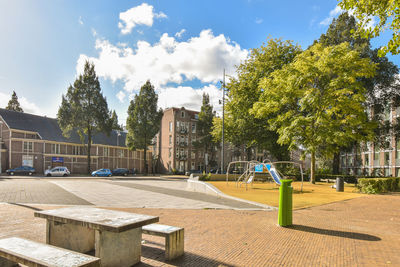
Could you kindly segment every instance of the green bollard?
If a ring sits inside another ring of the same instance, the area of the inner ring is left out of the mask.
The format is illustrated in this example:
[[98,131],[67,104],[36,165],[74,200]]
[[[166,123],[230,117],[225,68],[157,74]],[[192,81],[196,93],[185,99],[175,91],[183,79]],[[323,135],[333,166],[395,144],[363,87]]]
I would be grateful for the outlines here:
[[280,194],[279,199],[279,208],[278,223],[279,225],[284,227],[292,225],[292,197],[293,189],[291,186],[292,180],[281,180],[281,185],[279,189]]

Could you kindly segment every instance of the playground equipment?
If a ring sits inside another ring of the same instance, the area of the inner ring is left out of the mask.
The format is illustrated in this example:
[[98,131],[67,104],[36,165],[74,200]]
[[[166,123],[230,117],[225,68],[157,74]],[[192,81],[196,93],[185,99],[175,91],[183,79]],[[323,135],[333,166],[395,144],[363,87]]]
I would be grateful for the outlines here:
[[[255,178],[257,172],[258,174],[262,173],[269,174],[272,179],[276,184],[281,185],[281,180],[286,178],[274,165],[281,164],[291,164],[299,166],[301,177],[301,193],[303,188],[303,172],[301,164],[296,162],[288,161],[282,161],[272,162],[267,159],[262,163],[255,161],[234,161],[229,163],[226,173],[226,181],[228,185],[229,174],[232,166],[236,167],[234,170],[242,171],[239,177],[236,176],[237,172],[232,172],[236,175],[234,179],[237,187],[241,187],[241,185],[245,185],[247,191],[247,185],[252,184]],[[240,168],[236,168],[239,163]],[[268,161],[268,163],[265,162]]]

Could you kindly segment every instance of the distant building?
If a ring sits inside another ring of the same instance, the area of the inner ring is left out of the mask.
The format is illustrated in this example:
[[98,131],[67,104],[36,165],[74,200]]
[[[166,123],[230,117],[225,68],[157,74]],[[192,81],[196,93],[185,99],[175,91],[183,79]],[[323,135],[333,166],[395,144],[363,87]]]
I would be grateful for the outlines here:
[[204,150],[194,149],[193,142],[197,141],[197,125],[199,112],[185,109],[186,108],[169,108],[165,110],[161,122],[160,131],[158,135],[157,146],[156,151],[158,149],[160,172],[171,172],[175,170],[182,173],[191,170],[201,170],[204,168],[205,160]]
[[[4,172],[7,169],[25,165],[34,167],[38,173],[43,173],[45,169],[51,168],[57,166],[65,166],[73,173],[87,173],[87,152],[79,137],[76,133],[71,133],[71,137],[64,137],[56,119],[24,113],[0,109],[0,128],[0,134],[1,168],[0,172]],[[144,169],[143,150],[131,151],[127,148],[125,143],[126,137],[126,132],[112,131],[109,136],[102,133],[96,134],[93,138],[91,152],[91,164],[92,170],[102,168],[122,168],[135,169],[141,173]],[[149,166],[151,169],[152,157],[151,150],[147,157]]]
[[[364,175],[379,176],[400,176],[400,140],[393,134],[390,133],[382,138],[386,140],[383,145],[377,144],[371,142],[360,144],[350,150],[352,151],[341,152],[340,159],[340,169],[343,174],[359,175],[364,176]],[[396,124],[400,118],[400,106],[388,104],[381,113],[382,122],[392,125]],[[368,112],[371,117],[372,115],[373,109],[369,109]]]

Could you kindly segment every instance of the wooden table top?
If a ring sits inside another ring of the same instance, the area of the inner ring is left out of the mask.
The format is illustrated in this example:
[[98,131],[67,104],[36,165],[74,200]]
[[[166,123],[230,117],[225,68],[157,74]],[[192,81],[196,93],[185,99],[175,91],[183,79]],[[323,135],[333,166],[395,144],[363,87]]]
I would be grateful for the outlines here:
[[34,214],[35,217],[45,218],[45,219],[62,223],[78,225],[97,230],[115,232],[121,232],[146,225],[158,222],[160,217],[118,211],[80,206],[70,207],[65,208],[41,211],[36,211]]

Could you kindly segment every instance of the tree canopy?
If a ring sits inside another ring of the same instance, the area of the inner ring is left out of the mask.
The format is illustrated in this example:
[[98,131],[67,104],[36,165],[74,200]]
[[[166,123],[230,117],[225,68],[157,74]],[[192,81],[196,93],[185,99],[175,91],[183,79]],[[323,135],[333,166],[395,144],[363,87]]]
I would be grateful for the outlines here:
[[22,109],[18,100],[18,97],[15,91],[14,90],[11,98],[8,103],[8,104],[5,109],[13,111],[22,112],[23,112],[23,109]]
[[144,159],[145,173],[148,173],[147,152],[147,147],[153,143],[153,139],[159,130],[160,128],[160,124],[163,113],[161,109],[157,109],[158,96],[155,91],[153,86],[148,80],[141,88],[139,94],[135,95],[134,99],[130,103],[128,110],[127,127],[128,132],[127,137],[127,142],[128,146],[131,150],[140,149],[144,149]]
[[[267,43],[258,48],[252,49],[248,59],[237,67],[237,78],[232,77],[226,86],[228,93],[228,97],[225,109],[225,120],[224,127],[226,140],[235,145],[245,144],[248,149],[256,146],[267,150],[278,159],[284,159],[288,157],[288,153],[287,146],[277,144],[277,134],[269,129],[266,118],[261,119],[254,116],[250,111],[258,100],[264,90],[258,86],[261,79],[269,76],[272,72],[281,68],[292,61],[301,51],[300,47],[291,43],[290,41],[283,41],[279,39],[269,39]],[[213,135],[216,140],[220,140],[222,119],[216,118],[214,122]]]
[[[356,17],[359,21],[358,24],[359,26],[354,33],[366,38],[371,38],[379,36],[384,31],[388,29],[392,31],[392,37],[385,46],[381,47],[379,51],[380,56],[387,54],[389,52],[396,56],[400,51],[400,2],[397,0],[340,0],[339,6],[342,8],[353,12]],[[374,17],[379,19],[376,25],[372,25],[374,21]]]
[[62,102],[57,115],[59,125],[65,136],[69,136],[72,131],[74,131],[80,136],[81,142],[87,146],[87,170],[89,174],[91,170],[91,153],[92,137],[99,132],[110,133],[112,128],[111,113],[108,108],[106,99],[102,94],[100,84],[97,76],[95,72],[94,65],[86,61],[83,74],[80,74],[73,84],[69,86],[67,94],[62,96]]
[[[276,131],[279,135],[278,143],[287,144],[291,148],[303,147],[306,153],[311,154],[311,182],[315,182],[315,153],[328,144],[335,144],[344,145],[354,140],[362,140],[371,139],[373,134],[373,124],[369,123],[363,105],[365,98],[365,89],[359,79],[361,77],[372,77],[375,72],[375,66],[368,58],[360,58],[358,51],[351,50],[347,42],[336,46],[325,47],[320,44],[316,44],[297,56],[292,62],[273,72],[270,76],[263,79],[260,83],[260,88],[265,88],[259,101],[254,106],[252,113],[259,118],[267,118],[271,129]],[[326,150],[322,153],[333,153],[334,151]],[[329,146],[332,150],[335,146]]]

